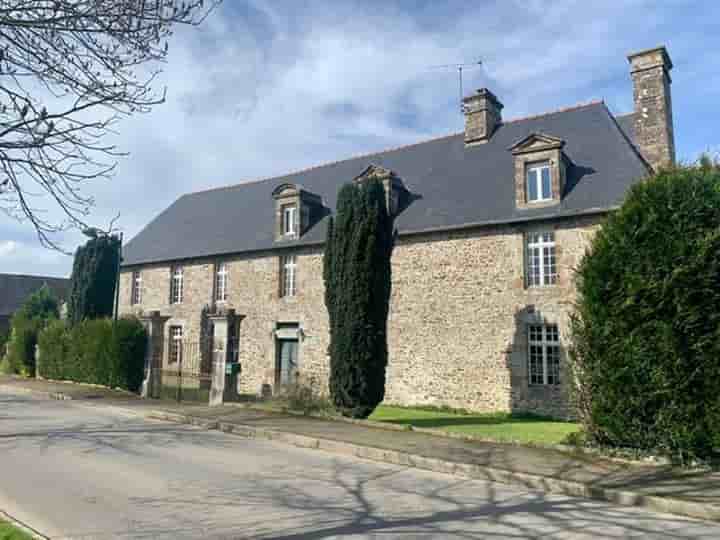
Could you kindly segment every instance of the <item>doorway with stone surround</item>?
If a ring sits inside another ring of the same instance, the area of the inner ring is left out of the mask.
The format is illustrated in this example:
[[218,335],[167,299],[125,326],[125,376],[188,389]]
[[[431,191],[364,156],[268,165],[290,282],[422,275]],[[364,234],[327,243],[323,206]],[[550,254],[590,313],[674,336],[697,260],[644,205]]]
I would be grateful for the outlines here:
[[296,323],[277,323],[275,332],[276,350],[275,386],[277,391],[297,381],[299,366],[299,325]]

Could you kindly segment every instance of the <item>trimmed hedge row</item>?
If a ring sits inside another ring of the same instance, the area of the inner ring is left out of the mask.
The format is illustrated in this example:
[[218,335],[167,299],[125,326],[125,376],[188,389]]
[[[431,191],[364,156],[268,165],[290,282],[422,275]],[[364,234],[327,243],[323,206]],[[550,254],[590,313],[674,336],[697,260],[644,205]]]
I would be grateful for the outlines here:
[[67,380],[101,385],[113,388],[118,387],[134,392],[138,391],[142,383],[147,336],[144,327],[137,319],[123,318],[114,323],[109,319],[85,320],[70,328],[64,321],[53,321],[39,336],[40,359],[39,364],[39,375],[48,379]]

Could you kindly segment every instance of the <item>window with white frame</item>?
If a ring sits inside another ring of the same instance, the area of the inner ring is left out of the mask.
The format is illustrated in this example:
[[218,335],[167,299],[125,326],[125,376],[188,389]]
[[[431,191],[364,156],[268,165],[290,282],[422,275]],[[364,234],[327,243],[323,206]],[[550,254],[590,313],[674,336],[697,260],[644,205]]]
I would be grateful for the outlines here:
[[560,349],[558,328],[556,324],[533,324],[528,326],[529,350],[528,365],[530,385],[560,385]]
[[297,268],[296,257],[295,255],[287,255],[281,257],[281,296],[286,297],[295,296],[296,292],[296,272]]
[[292,236],[296,235],[296,223],[297,209],[296,205],[286,205],[282,207],[282,225],[283,235],[288,236]]
[[180,266],[174,266],[171,270],[170,297],[170,302],[173,304],[178,304],[183,302],[183,268]]
[[227,300],[228,288],[228,268],[226,263],[220,263],[216,265],[215,288],[215,300],[218,302],[224,302]]
[[552,199],[551,178],[551,169],[549,163],[545,162],[544,163],[528,164],[526,168],[526,198],[528,203],[547,201]]
[[135,305],[142,303],[142,276],[140,271],[133,271],[131,278],[131,304]]
[[528,287],[546,286],[556,284],[558,275],[557,271],[555,241],[554,232],[550,231],[543,232],[532,232],[527,234],[526,239],[526,282]]
[[183,346],[183,330],[182,326],[170,326],[169,331],[169,338],[168,362],[171,363],[178,363],[182,362]]

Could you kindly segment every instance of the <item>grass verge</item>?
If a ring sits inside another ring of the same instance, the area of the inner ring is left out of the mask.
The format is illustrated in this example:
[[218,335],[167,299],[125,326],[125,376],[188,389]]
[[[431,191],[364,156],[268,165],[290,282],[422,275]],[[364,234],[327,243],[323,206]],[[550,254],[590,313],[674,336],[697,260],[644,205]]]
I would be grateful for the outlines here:
[[0,521],[0,540],[33,540],[33,537],[9,523],[4,521]]
[[506,442],[545,444],[559,444],[565,442],[566,438],[580,431],[580,426],[576,423],[550,419],[533,415],[504,413],[483,414],[419,407],[404,407],[380,405],[368,419],[374,421],[432,429]]

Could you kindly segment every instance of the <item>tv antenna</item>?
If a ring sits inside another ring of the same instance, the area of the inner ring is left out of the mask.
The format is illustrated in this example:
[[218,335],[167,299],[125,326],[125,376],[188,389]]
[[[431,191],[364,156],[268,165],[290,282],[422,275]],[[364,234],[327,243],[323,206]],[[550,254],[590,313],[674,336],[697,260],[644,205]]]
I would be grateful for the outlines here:
[[473,63],[466,63],[450,64],[436,65],[430,66],[430,69],[446,69],[450,68],[457,69],[458,73],[459,89],[459,104],[461,113],[464,112],[463,101],[463,69],[466,68],[470,69],[472,68],[476,68],[482,65],[482,61],[478,61]]

